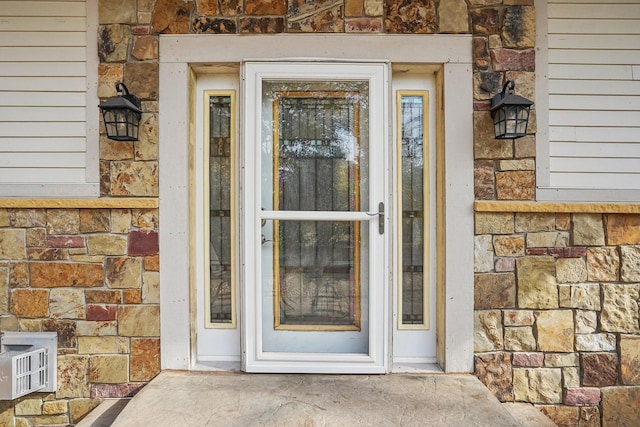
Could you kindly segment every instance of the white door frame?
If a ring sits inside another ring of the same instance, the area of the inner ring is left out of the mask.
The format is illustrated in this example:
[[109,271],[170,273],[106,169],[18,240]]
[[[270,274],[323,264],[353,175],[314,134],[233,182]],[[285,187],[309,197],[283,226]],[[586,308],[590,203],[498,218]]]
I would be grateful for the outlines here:
[[193,269],[196,248],[192,241],[192,179],[190,167],[194,155],[190,147],[194,146],[193,117],[195,73],[206,72],[207,64],[237,64],[248,58],[281,58],[286,51],[288,57],[303,58],[313,52],[317,58],[328,59],[389,61],[393,63],[432,64],[436,70],[439,91],[438,148],[439,182],[438,299],[438,363],[447,372],[471,372],[473,367],[473,110],[471,44],[471,35],[406,35],[288,34],[284,35],[194,35],[160,36],[159,160],[161,297],[161,363],[163,369],[193,369],[196,363],[194,321],[196,300]]
[[[390,264],[388,258],[389,232],[379,235],[378,230],[378,218],[365,213],[376,210],[379,202],[389,206],[388,180],[389,156],[385,151],[389,137],[388,118],[388,86],[389,66],[386,62],[368,63],[271,61],[267,62],[248,62],[243,65],[244,99],[243,136],[243,222],[241,226],[244,230],[243,243],[243,309],[242,318],[243,370],[255,372],[348,373],[382,373],[387,371],[388,335],[388,282]],[[262,231],[261,220],[284,219],[298,220],[331,220],[359,221],[369,224],[368,301],[368,334],[369,354],[319,353],[289,353],[264,351],[263,342],[263,299],[260,238]],[[367,175],[369,205],[361,207],[365,212],[308,212],[264,211],[261,206],[261,157],[263,138],[263,121],[273,119],[262,117],[262,80],[334,81],[341,80],[367,81],[369,89],[369,170],[361,172]],[[377,177],[369,171],[374,167],[382,169]]]

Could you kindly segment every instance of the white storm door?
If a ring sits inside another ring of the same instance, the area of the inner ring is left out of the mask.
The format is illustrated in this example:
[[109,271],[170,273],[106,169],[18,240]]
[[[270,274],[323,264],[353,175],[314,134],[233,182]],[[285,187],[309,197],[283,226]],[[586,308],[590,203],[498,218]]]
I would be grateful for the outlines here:
[[378,373],[387,371],[388,308],[387,304],[388,250],[387,230],[388,182],[387,105],[388,65],[384,63],[248,62],[244,64],[243,225],[243,369],[252,372]]

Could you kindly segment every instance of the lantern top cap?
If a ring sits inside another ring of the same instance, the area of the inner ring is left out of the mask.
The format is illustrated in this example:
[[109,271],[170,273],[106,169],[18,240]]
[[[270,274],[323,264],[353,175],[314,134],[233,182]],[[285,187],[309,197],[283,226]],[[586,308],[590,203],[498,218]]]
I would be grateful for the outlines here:
[[491,111],[496,110],[506,105],[511,105],[530,106],[534,104],[533,102],[521,96],[514,94],[513,91],[515,87],[515,83],[511,80],[507,80],[504,85],[501,93],[495,95],[492,99]]
[[135,95],[131,95],[124,83],[120,82],[115,84],[117,95],[108,99],[98,106],[102,109],[121,109],[125,108],[138,113],[142,113],[140,100]]

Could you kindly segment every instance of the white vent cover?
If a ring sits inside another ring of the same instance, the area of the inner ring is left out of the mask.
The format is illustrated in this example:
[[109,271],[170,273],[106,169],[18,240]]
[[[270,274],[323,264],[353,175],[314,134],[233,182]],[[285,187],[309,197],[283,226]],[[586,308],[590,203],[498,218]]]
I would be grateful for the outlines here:
[[7,332],[1,337],[2,351],[0,355],[0,400],[12,400],[30,393],[38,391],[43,392],[55,392],[57,387],[57,334],[53,332]]

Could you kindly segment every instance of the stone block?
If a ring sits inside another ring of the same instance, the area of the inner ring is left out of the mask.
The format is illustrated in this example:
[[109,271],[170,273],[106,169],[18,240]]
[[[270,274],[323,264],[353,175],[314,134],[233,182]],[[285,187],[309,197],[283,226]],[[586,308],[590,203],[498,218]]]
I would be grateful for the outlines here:
[[474,187],[475,199],[480,200],[491,200],[495,199],[495,179],[494,162],[491,160],[476,160],[474,164]]
[[535,26],[535,10],[533,6],[526,6],[514,5],[506,8],[504,18],[502,35],[503,41],[505,47],[516,48],[520,49],[525,48],[533,48],[535,44],[536,31]]
[[42,396],[34,395],[28,395],[16,400],[14,410],[16,416],[26,416],[41,415],[43,402]]
[[129,352],[129,338],[114,336],[85,336],[81,337],[78,337],[78,354],[123,354]]
[[476,35],[482,35],[498,33],[500,29],[500,16],[498,8],[488,7],[485,8],[471,9],[470,13],[472,25],[472,33]]
[[571,214],[567,213],[557,213],[556,216],[556,229],[559,230],[569,231],[571,227]]
[[582,369],[582,385],[589,387],[602,387],[616,385],[618,374],[618,358],[616,353],[582,353],[580,357]]
[[146,383],[136,382],[135,383],[113,384],[91,384],[91,397],[96,399],[115,398],[133,397],[138,391],[144,387]]
[[68,402],[64,400],[57,400],[55,401],[47,401],[43,402],[42,409],[42,415],[49,415],[66,414],[68,411]]
[[49,291],[44,289],[15,289],[11,292],[10,299],[10,313],[19,317],[31,318],[48,317],[49,313],[48,298],[49,300]]
[[490,51],[494,71],[520,71],[533,72],[535,69],[535,53],[534,49],[517,50],[513,49],[501,48],[503,49],[494,49]]
[[[4,315],[0,315],[0,331],[18,331],[19,327],[18,318],[13,315],[8,314]],[[7,308],[7,312],[9,311]]]
[[550,248],[565,247],[569,245],[569,233],[561,231],[551,231],[549,232],[538,232],[528,233],[526,237],[526,244],[528,248]]
[[588,351],[592,352],[603,351],[616,351],[616,338],[615,334],[607,333],[595,333],[591,334],[576,334],[576,351]]
[[101,135],[99,145],[100,143],[99,152],[101,160],[134,160],[133,148],[134,146],[132,141],[115,141],[107,139],[106,135]]
[[43,209],[10,209],[8,212],[10,226],[18,228],[43,227],[46,225],[46,211]]
[[97,287],[103,285],[103,268],[100,264],[57,262],[38,262],[29,264],[31,279],[31,286],[35,288],[74,287]]
[[47,222],[46,226],[48,234],[69,234],[71,235],[79,233],[80,228],[79,209],[48,209],[46,215]]
[[42,415],[34,417],[34,421],[35,425],[40,426],[58,426],[62,425],[67,426],[69,422],[68,415]]
[[159,336],[160,325],[159,324],[159,306],[155,305],[133,305],[129,306],[119,306],[117,315],[118,323],[118,331],[120,336],[151,337]]
[[602,311],[600,316],[601,330],[609,332],[621,332],[625,333],[634,332],[640,332],[640,316],[638,302],[640,299],[640,284],[602,284]]
[[514,397],[516,401],[524,401],[534,403],[544,403],[548,404],[559,403],[562,401],[562,373],[560,368],[513,368],[513,381]]
[[42,330],[45,331],[57,332],[58,338],[58,349],[73,349],[77,346],[76,323],[74,320],[59,319],[47,319],[42,322]]
[[503,308],[511,308],[515,306],[515,277],[513,273],[501,273],[497,274],[488,273],[484,274],[474,274],[474,306],[476,310]]
[[[196,0],[196,10],[198,15],[210,16],[214,16],[218,14],[218,8],[217,1],[205,0]],[[140,8],[140,6],[137,7]]]
[[155,377],[160,371],[160,339],[144,339],[132,339],[131,343],[130,368],[132,381],[149,381]]
[[100,25],[98,29],[98,55],[101,62],[108,63],[122,63],[128,60],[130,46],[132,37],[130,25],[112,24],[106,25]]
[[587,261],[588,281],[617,281],[620,261],[616,248],[612,247],[603,247],[599,248],[589,248],[587,251]]
[[[133,46],[131,52],[132,57],[138,60],[151,60],[158,59],[159,45],[158,37],[149,35],[133,36]],[[144,115],[141,124],[141,128],[145,126],[145,120]],[[141,133],[145,132],[141,129]]]
[[582,284],[562,285],[558,285],[559,295],[559,302],[561,307],[576,308],[586,310],[595,310],[599,311],[601,309],[600,294],[600,286],[596,283],[580,283]]
[[80,226],[80,232],[87,233],[110,232],[110,213],[108,209],[82,209],[79,214]]
[[87,242],[88,254],[93,255],[125,255],[127,252],[127,240],[124,236],[104,234],[86,235]]
[[127,209],[115,209],[111,211],[111,232],[116,233],[122,234],[126,233],[130,230],[132,223],[132,218],[131,211]]
[[515,271],[515,258],[510,258],[500,257],[495,259],[494,270],[499,273],[502,272],[511,272]]
[[545,367],[579,367],[579,358],[578,353],[545,353]]
[[157,0],[154,14],[152,22],[153,33],[176,34],[188,34],[190,31],[190,17],[196,5],[192,2],[185,2],[181,0]]
[[46,236],[46,246],[52,248],[85,248],[85,240],[84,236],[74,235],[57,235],[53,236],[49,235],[50,236]]
[[533,311],[529,310],[503,310],[503,322],[504,326],[531,326],[534,322],[534,318]]
[[22,229],[0,229],[0,260],[17,260],[25,258],[26,254],[26,232]]
[[133,197],[138,196],[142,197],[145,196],[154,197],[158,195],[158,166],[157,162],[137,162],[115,161],[111,162],[110,173],[111,179],[110,186],[111,196],[129,196]]
[[602,427],[610,427],[637,426],[639,418],[640,398],[640,387],[607,387],[602,390]]
[[554,405],[536,405],[537,408],[557,425],[561,427],[578,426],[580,415],[580,408],[577,407]]
[[142,283],[142,260],[139,258],[132,258],[122,257],[112,258],[110,257],[106,259],[105,268],[106,277],[105,281],[108,286],[113,289],[134,288],[140,288]]
[[46,228],[30,228],[26,230],[26,247],[36,247],[41,248],[46,246]]
[[589,334],[595,332],[597,327],[597,315],[595,311],[591,311],[575,310],[575,321],[576,333],[581,334]]
[[143,279],[142,288],[142,302],[146,304],[160,304],[160,276],[159,272],[143,272],[142,275]]
[[7,209],[0,209],[0,227],[7,227],[11,226],[9,213]]
[[606,236],[607,240],[606,244],[611,246],[620,245],[636,245],[640,244],[640,214],[612,214],[608,215],[605,215]]
[[96,383],[126,383],[129,379],[129,359],[128,355],[95,355],[90,357],[89,381]]
[[134,227],[139,228],[144,230],[153,229],[157,229],[159,225],[158,209],[133,209],[131,212],[131,222]]
[[77,423],[100,404],[100,400],[96,399],[84,398],[78,399],[72,399],[68,401],[70,421],[74,424]]
[[627,385],[640,385],[640,336],[636,335],[626,335],[622,334],[620,337],[620,367],[622,384]]
[[517,259],[516,263],[518,292],[518,306],[522,308],[545,309],[551,309],[558,308],[558,295],[555,276],[555,263],[552,257],[544,256],[539,257],[526,257]]
[[[115,64],[113,63],[99,63],[98,68],[99,81],[98,84],[98,96],[101,98],[107,98],[115,95],[115,89],[114,91],[115,84],[123,80],[123,73],[124,65],[120,63]],[[106,136],[102,136],[101,138],[106,138]]]
[[86,303],[89,304],[103,303],[106,304],[116,304],[121,303],[122,298],[121,291],[117,290],[107,290],[89,289],[85,291],[85,295]]
[[542,351],[563,352],[572,352],[574,349],[574,329],[573,312],[570,310],[552,310],[548,311],[542,311],[534,313],[536,318],[536,334],[538,341],[538,350]]
[[469,33],[469,16],[467,4],[464,0],[440,0],[438,9],[439,21],[439,27],[438,31],[441,33]]
[[578,246],[605,246],[605,241],[603,219],[602,214],[581,214],[575,213],[572,218],[573,238],[572,244]]
[[524,240],[524,236],[520,235],[510,236],[494,236],[494,240],[493,244],[495,253],[498,256],[504,256],[511,257],[524,256],[525,251],[524,248],[525,243]]
[[84,291],[80,289],[54,288],[49,292],[49,301],[50,317],[55,318],[84,319],[85,315],[85,304]]
[[581,258],[559,258],[556,262],[556,275],[558,283],[574,283],[585,282],[587,279],[587,269],[585,260]]
[[499,310],[490,310],[488,311],[476,311],[474,314],[474,346],[475,352],[488,352],[503,349],[503,331],[501,319],[501,314]]
[[117,312],[117,305],[88,304],[86,310],[86,319],[90,321],[107,321],[116,320]]
[[591,388],[583,387],[581,388],[569,388],[565,391],[564,402],[565,405],[576,406],[591,406],[598,405],[600,402],[601,393],[599,388]]
[[624,282],[640,282],[640,246],[620,246],[621,260],[621,280]]
[[504,349],[514,351],[536,351],[536,340],[533,334],[532,327],[504,327]]
[[499,161],[499,165],[498,170],[503,171],[530,171],[535,170],[535,161],[532,159],[516,159],[512,160],[503,160]]
[[535,353],[527,352],[525,353],[514,353],[512,357],[512,362],[513,366],[522,367],[542,367],[544,360],[544,353]]
[[142,302],[142,293],[141,289],[124,289],[123,292],[123,303],[126,304],[141,304]]
[[158,232],[151,230],[133,230],[129,232],[128,239],[128,256],[147,256],[159,254],[159,249]]
[[494,263],[494,256],[492,240],[492,236],[488,235],[480,235],[474,237],[474,270],[476,273],[493,271]]
[[[417,33],[430,34],[437,32],[437,19],[436,2],[432,0],[428,0],[418,3],[409,3],[399,0],[390,0],[385,3],[386,10],[385,25],[387,33],[408,33],[415,34]],[[289,3],[289,10],[292,11],[292,5],[294,6],[299,2],[295,1]],[[318,7],[323,5],[326,2],[318,2]],[[304,13],[304,7],[300,9],[300,14]],[[316,30],[314,32],[322,31],[315,25]],[[297,28],[293,27],[294,31]]]
[[472,56],[474,63],[474,69],[481,70],[486,70],[489,68],[490,60],[488,46],[488,37],[474,37],[472,40]]
[[88,380],[89,360],[89,356],[79,355],[58,355],[58,370],[56,398],[60,399],[67,398],[84,398],[90,396],[90,392]]
[[0,314],[9,313],[9,271],[10,271],[8,267],[0,267]]
[[152,255],[154,256],[150,256],[144,257],[143,262],[143,267],[145,271],[159,271],[159,256],[157,255]]
[[535,172],[531,171],[507,171],[496,173],[496,186],[497,198],[500,200],[535,200]]
[[125,23],[132,24],[136,23],[136,17],[135,13],[136,9],[136,0],[111,0],[107,1],[98,1],[99,9],[99,19],[101,24],[108,23]]
[[364,0],[345,0],[345,17],[359,17],[363,15],[364,4]]
[[77,336],[108,336],[117,335],[117,323],[114,319],[114,321],[78,321],[76,325],[77,331]]
[[[218,34],[235,34],[238,30],[238,26],[235,19],[207,17],[200,17],[193,21],[194,32],[197,34],[207,33]],[[253,30],[258,27],[257,20],[261,20],[263,18],[243,18],[239,18],[240,32]],[[225,6],[226,2],[221,4]]]
[[529,233],[531,232],[554,231],[556,218],[554,214],[546,213],[517,213],[515,216],[515,232],[525,232]]
[[513,371],[510,357],[510,353],[504,352],[494,352],[496,353],[476,354],[474,358],[475,374],[479,379],[500,401],[505,402],[514,401],[513,393],[512,376]]
[[566,390],[566,388],[575,388],[580,387],[580,369],[577,367],[562,367],[563,381],[563,386]]
[[510,213],[477,212],[475,216],[475,233],[479,235],[488,234],[510,234],[514,232],[514,215]]

